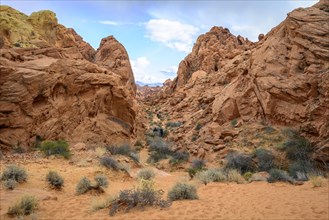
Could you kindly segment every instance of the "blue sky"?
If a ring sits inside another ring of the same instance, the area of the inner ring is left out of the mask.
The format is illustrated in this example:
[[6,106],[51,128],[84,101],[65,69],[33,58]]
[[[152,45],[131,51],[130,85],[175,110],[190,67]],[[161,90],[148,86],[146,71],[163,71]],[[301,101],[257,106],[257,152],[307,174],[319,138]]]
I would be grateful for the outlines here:
[[286,18],[287,13],[298,7],[309,7],[318,1],[307,0],[247,1],[152,1],[145,0],[141,1],[86,1],[64,1],[59,0],[45,1],[38,0],[34,1],[24,0],[5,1],[1,0],[1,4],[11,6],[28,15],[35,11],[48,9],[55,12],[60,23],[67,27],[71,27],[97,50],[101,39],[107,36],[112,35],[124,45],[129,55],[135,76],[135,80],[149,83],[154,82],[162,82],[169,78],[174,78],[180,61],[188,54],[198,36],[208,31],[212,26],[219,26],[228,27],[232,34],[244,36],[253,41],[257,41],[258,34],[268,32]]

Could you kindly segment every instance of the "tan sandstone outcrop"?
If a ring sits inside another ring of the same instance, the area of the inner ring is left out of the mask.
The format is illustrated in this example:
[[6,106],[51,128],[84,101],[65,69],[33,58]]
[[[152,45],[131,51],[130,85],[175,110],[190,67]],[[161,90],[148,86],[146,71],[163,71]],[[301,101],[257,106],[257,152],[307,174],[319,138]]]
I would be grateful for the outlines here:
[[299,8],[291,12],[284,21],[264,36],[260,36],[260,42],[253,43],[239,36],[235,37],[226,28],[214,27],[207,33],[199,37],[195,44],[191,53],[180,63],[177,76],[170,85],[170,90],[167,86],[159,93],[148,99],[152,104],[161,103],[163,112],[169,112],[173,115],[172,120],[179,120],[185,122],[180,131],[184,134],[185,138],[181,139],[181,146],[189,145],[192,135],[196,135],[193,130],[196,123],[201,123],[203,126],[198,134],[199,147],[209,148],[209,138],[216,139],[211,141],[212,145],[231,140],[234,136],[225,139],[220,137],[223,131],[231,126],[231,122],[235,120],[238,126],[244,123],[259,122],[280,126],[294,127],[310,138],[317,147],[317,153],[319,160],[329,162],[327,143],[329,139],[329,10],[329,0],[324,0],[309,8]]
[[[110,47],[105,43],[97,50],[101,55],[96,54],[96,63],[91,62],[95,56],[95,51],[72,29],[68,29],[58,23],[54,13],[49,11],[41,11],[27,16],[7,6],[1,6],[1,15],[6,14],[6,16],[1,16],[1,28],[0,37],[4,42],[0,55],[0,148],[9,148],[17,144],[23,147],[31,146],[38,137],[46,139],[64,139],[72,143],[103,144],[111,144],[128,142],[135,133],[135,118],[137,109],[133,84],[134,80],[127,54],[122,45],[112,37],[103,39],[102,42],[106,42],[110,39]],[[117,64],[121,62],[121,66],[112,66],[106,65],[101,61],[112,61],[109,57],[114,57]],[[15,42],[19,46],[24,48],[15,47]]]

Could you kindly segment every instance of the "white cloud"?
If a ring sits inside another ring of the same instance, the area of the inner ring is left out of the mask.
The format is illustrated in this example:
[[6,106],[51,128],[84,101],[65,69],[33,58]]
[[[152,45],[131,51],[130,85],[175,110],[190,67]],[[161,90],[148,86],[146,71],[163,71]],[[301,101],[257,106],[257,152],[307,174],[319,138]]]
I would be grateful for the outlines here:
[[147,33],[146,37],[150,38],[153,41],[160,42],[173,49],[175,49],[181,52],[190,52],[192,47],[193,40],[195,36],[199,30],[198,28],[188,24],[184,24],[177,21],[168,20],[164,19],[152,19],[145,23]]
[[116,26],[120,25],[120,23],[115,21],[105,20],[103,21],[98,21],[98,23],[107,25],[111,25]]
[[171,66],[173,67],[169,67],[165,69],[161,69],[160,72],[166,75],[176,75],[177,71],[178,71],[178,67],[176,66]]

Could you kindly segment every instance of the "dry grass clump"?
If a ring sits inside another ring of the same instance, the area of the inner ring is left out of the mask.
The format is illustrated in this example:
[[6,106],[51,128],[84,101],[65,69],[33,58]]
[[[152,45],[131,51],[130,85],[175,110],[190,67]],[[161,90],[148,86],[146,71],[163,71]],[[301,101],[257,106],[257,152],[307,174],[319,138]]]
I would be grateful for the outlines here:
[[230,182],[235,182],[239,184],[243,184],[247,182],[245,180],[238,170],[232,169],[231,171],[230,169],[227,173],[227,180]]
[[109,207],[112,202],[114,202],[114,200],[118,198],[110,196],[109,197],[102,199],[96,199],[92,200],[91,205],[93,211],[96,211]]
[[97,157],[102,157],[106,152],[106,148],[104,147],[98,147],[95,149],[95,153]]
[[36,198],[34,196],[26,195],[25,195],[15,204],[8,209],[7,214],[10,216],[19,216],[28,215],[32,213],[36,210],[38,206],[38,202]]
[[196,177],[203,183],[206,185],[210,182],[223,182],[227,181],[227,177],[223,171],[224,170],[218,169],[212,169],[205,170],[197,173]]
[[320,187],[324,186],[324,185],[327,180],[322,176],[311,176],[310,179],[309,179],[313,186],[314,187]]
[[138,172],[137,177],[140,179],[149,180],[155,177],[155,174],[153,170],[149,168],[146,168],[142,169]]

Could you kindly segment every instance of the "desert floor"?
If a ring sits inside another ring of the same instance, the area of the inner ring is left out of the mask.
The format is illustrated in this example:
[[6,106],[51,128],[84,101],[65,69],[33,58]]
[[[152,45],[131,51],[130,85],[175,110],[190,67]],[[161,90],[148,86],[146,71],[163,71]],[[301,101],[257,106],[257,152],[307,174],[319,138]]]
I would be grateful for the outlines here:
[[[128,213],[120,212],[113,216],[109,217],[109,208],[97,211],[92,211],[91,201],[117,194],[121,189],[128,189],[138,184],[138,180],[134,177],[140,168],[134,168],[130,170],[131,177],[125,174],[107,170],[93,163],[78,166],[71,163],[67,160],[55,158],[49,159],[43,158],[31,160],[24,158],[15,159],[15,163],[25,167],[29,175],[28,182],[19,185],[15,190],[6,190],[1,185],[0,192],[0,219],[10,219],[6,214],[8,209],[17,199],[26,194],[35,195],[39,200],[39,207],[37,213],[31,216],[27,216],[25,219],[299,219],[329,219],[329,198],[328,181],[322,187],[314,188],[309,181],[299,187],[285,183],[277,183],[271,184],[263,182],[254,182],[247,184],[223,183],[211,183],[206,186],[195,180],[190,181],[186,172],[165,172],[154,168],[156,172],[156,188],[165,190],[165,196],[168,190],[178,181],[189,182],[197,186],[199,199],[191,201],[186,200],[173,202],[172,206],[164,209],[149,207],[143,210],[133,209]],[[98,195],[88,193],[83,195],[75,195],[75,186],[84,175],[92,179],[97,172],[102,172],[108,176],[110,183],[104,194]],[[51,190],[45,182],[46,173],[50,170],[58,171],[65,179],[63,191]],[[1,161],[1,171],[10,162]]]

